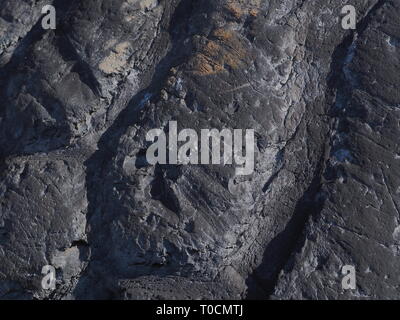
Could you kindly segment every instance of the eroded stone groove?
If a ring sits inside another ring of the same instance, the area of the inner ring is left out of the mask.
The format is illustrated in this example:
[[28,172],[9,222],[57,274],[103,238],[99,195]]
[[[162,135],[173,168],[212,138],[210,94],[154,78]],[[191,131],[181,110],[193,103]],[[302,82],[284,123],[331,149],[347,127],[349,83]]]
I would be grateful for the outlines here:
[[[256,270],[255,277],[257,279],[257,273],[271,273],[271,279],[270,281],[260,280],[267,297],[273,294],[279,274],[284,267],[288,268],[288,260],[293,254],[295,250],[300,250],[304,244],[300,239],[304,237],[304,228],[309,218],[317,219],[324,205],[326,194],[323,187],[323,183],[329,182],[332,178],[340,176],[340,168],[331,167],[329,157],[335,157],[337,152],[343,150],[346,146],[345,142],[341,141],[335,144],[334,136],[332,142],[328,135],[333,135],[332,132],[339,131],[343,125],[340,119],[340,113],[345,113],[351,98],[352,87],[357,85],[355,77],[352,76],[348,67],[354,56],[356,48],[355,42],[360,35],[366,30],[374,14],[384,5],[386,1],[377,1],[360,21],[356,30],[344,38],[343,42],[336,48],[333,54],[332,67],[328,79],[328,91],[333,90],[336,100],[333,106],[328,108],[327,112],[339,119],[332,121],[331,127],[326,138],[325,146],[321,153],[321,160],[317,165],[315,174],[311,184],[297,204],[292,217],[285,230],[276,238],[270,242],[264,255],[265,265],[259,266],[260,270]],[[278,255],[283,257],[281,261],[275,257]],[[339,173],[332,173],[337,169]],[[250,299],[254,297],[250,293]],[[346,116],[343,117],[345,122]]]

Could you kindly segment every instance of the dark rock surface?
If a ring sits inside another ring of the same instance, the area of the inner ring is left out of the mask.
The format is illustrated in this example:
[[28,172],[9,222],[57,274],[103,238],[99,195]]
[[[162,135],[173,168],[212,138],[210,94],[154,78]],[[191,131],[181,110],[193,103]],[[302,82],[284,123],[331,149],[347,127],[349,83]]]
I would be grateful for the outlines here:
[[[385,0],[352,0],[357,12],[357,30],[342,30],[340,10],[348,0],[90,0],[52,1],[57,13],[57,30],[44,30],[41,25],[41,9],[48,2],[31,0],[1,0],[0,11],[0,298],[5,299],[312,299],[400,299],[400,147],[398,142],[400,119],[400,21],[400,2]],[[250,176],[236,176],[234,166],[150,165],[145,161],[146,134],[151,128],[167,128],[169,121],[177,121],[179,128],[255,129],[257,139],[255,172]],[[57,271],[57,288],[51,291],[40,289],[42,266],[53,265]],[[343,264],[357,267],[357,289],[344,291],[341,286]]]

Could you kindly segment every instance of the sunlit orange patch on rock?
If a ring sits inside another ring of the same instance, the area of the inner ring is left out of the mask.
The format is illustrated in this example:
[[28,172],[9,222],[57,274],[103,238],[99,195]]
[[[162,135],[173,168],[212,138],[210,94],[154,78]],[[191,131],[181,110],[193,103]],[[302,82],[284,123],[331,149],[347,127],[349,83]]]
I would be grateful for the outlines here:
[[261,0],[227,0],[225,7],[230,14],[237,19],[239,19],[245,16],[249,15],[253,16],[257,16],[259,12],[259,9],[261,4]]
[[249,55],[244,44],[236,33],[237,32],[227,29],[220,28],[215,30],[211,34],[211,39],[207,39],[200,49],[198,53],[194,55],[189,64],[193,72],[198,75],[209,75],[218,73],[228,69],[237,69],[246,64],[246,60]]

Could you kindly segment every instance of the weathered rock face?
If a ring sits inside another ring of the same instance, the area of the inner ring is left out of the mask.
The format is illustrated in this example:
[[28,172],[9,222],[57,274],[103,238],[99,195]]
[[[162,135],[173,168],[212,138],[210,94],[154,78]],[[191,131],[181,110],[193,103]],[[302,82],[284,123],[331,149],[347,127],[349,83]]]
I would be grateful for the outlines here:
[[[356,31],[341,29],[340,12],[347,1],[253,0],[121,0],[53,1],[57,14],[56,30],[43,30],[40,13],[45,1],[5,1],[0,10],[0,254],[0,297],[4,299],[27,298],[78,299],[112,298],[117,299],[254,299],[399,298],[400,207],[399,148],[399,25],[400,3],[382,0],[354,0],[359,16]],[[146,160],[146,134],[153,128],[168,130],[169,121],[176,121],[180,129],[254,129],[257,139],[255,169],[251,176],[237,176],[234,165],[150,165]],[[342,266],[353,265],[357,271],[357,287],[353,290],[342,290]],[[41,289],[42,269],[47,264],[57,268],[56,290]]]

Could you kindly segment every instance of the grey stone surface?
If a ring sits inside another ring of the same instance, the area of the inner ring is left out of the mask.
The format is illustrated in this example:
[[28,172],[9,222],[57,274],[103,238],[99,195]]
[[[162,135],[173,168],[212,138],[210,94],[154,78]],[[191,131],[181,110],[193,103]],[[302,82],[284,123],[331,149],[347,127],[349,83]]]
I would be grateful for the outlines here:
[[[342,30],[340,10],[349,1],[259,0],[122,0],[52,1],[57,11],[57,30],[44,30],[41,26],[41,10],[45,1],[2,1],[0,14],[0,299],[399,299],[400,206],[399,83],[400,3],[387,0],[353,0],[358,16],[357,30]],[[152,128],[168,128],[168,121],[177,121],[179,128],[255,129],[257,139],[255,172],[250,176],[236,176],[234,166],[150,165],[145,161],[146,133]],[[341,266],[354,265],[357,271],[357,289],[344,291],[341,286]],[[42,266],[53,265],[57,271],[57,289],[42,290]]]

